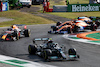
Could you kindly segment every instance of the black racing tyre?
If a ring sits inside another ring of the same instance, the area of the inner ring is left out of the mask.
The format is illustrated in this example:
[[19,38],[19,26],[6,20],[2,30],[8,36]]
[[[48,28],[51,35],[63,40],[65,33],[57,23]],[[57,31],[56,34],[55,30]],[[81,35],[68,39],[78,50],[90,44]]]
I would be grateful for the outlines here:
[[91,24],[90,29],[92,31],[96,31],[95,25],[93,24]]
[[99,22],[96,22],[97,28],[98,26],[99,28],[100,24]]
[[29,44],[28,49],[29,54],[35,54],[37,50],[37,47],[32,45],[30,45]]
[[19,40],[20,38],[19,34],[17,30],[14,30],[13,37],[16,37],[16,40]]
[[58,25],[62,24],[62,22],[58,22],[57,21],[56,26],[60,26]]
[[20,38],[19,34],[17,32],[16,34],[16,39],[19,40]]
[[54,28],[53,26],[53,31],[57,31],[58,30],[56,26]]
[[71,32],[71,28],[69,27],[67,29],[69,35]]
[[49,60],[47,59],[51,60],[48,58],[48,56],[52,55],[52,51],[49,49],[44,49],[43,53],[43,57],[45,60]]
[[51,31],[48,31],[49,34],[51,34]]
[[73,29],[73,33],[79,32],[78,31],[78,26],[75,25]]
[[24,33],[25,37],[30,37],[30,29],[25,29]]
[[55,25],[51,26],[52,30],[55,26],[53,26]]

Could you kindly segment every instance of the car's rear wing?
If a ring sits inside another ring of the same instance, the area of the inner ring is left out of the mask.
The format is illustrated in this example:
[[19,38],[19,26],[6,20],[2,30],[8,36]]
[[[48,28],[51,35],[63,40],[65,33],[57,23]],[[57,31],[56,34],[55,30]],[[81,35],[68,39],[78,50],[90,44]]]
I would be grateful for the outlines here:
[[21,26],[25,26],[25,24],[14,24],[12,25]]
[[25,24],[12,24],[15,25],[19,27],[24,27],[25,30],[27,27]]
[[51,39],[49,38],[36,38],[33,40],[38,41],[45,41]]
[[47,41],[53,38],[34,38],[33,41],[34,45],[36,41]]

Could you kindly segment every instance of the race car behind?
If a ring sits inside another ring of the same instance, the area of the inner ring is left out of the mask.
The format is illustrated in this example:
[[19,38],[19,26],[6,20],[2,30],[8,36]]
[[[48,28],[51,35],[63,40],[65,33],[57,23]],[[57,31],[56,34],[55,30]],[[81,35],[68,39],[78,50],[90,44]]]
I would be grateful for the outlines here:
[[85,21],[79,20],[76,20],[72,21],[67,21],[63,23],[62,23],[58,26],[51,26],[51,28],[52,30],[48,31],[48,33],[52,34],[50,33],[56,33],[54,34],[58,33],[62,34],[69,33],[78,33],[80,31],[88,30],[95,31],[97,29],[97,25],[96,24],[91,22],[92,23],[86,23]]
[[24,29],[17,28],[19,27],[16,25],[12,25],[12,28],[8,28],[7,31],[3,32],[1,36],[1,40],[7,40],[5,41],[11,40],[16,41],[14,40],[18,40],[22,37],[29,37],[30,35],[30,29],[26,29],[26,25]]

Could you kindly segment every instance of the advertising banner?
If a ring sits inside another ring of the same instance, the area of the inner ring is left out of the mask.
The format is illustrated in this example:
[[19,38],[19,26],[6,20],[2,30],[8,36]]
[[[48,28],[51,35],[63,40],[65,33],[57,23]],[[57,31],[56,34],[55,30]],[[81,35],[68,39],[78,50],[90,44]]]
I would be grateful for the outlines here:
[[96,11],[100,11],[100,4],[69,4],[67,9],[69,13],[70,12],[83,12]]
[[10,9],[8,8],[9,6],[7,2],[3,2],[2,9],[2,11],[8,11]]
[[0,1],[0,11],[2,11],[2,6]]

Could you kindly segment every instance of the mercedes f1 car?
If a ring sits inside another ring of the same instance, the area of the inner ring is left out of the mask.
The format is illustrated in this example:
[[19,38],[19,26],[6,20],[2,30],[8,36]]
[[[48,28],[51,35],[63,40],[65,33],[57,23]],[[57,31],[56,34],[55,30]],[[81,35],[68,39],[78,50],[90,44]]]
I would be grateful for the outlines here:
[[[33,55],[31,54],[36,55],[34,54],[41,56],[39,57],[45,58],[43,59],[47,61],[56,60],[78,60],[79,59],[79,55],[77,55],[76,50],[74,48],[70,48],[68,51],[68,53],[66,50],[64,45],[62,46],[61,46],[57,43],[56,43],[51,40],[49,39],[51,38],[36,38],[33,40],[33,44],[35,45],[30,45],[28,46],[28,50],[29,54]],[[44,43],[40,44],[38,44],[35,42],[38,41],[38,42],[39,43],[39,41],[41,41]]]
[[[22,37],[29,37],[30,35],[30,29],[27,29],[26,25],[12,25],[11,28],[8,28],[7,31],[3,32],[1,36],[1,40],[7,40],[5,41],[13,40],[13,41],[21,39],[19,38]],[[17,26],[24,26],[24,29],[21,29]]]

